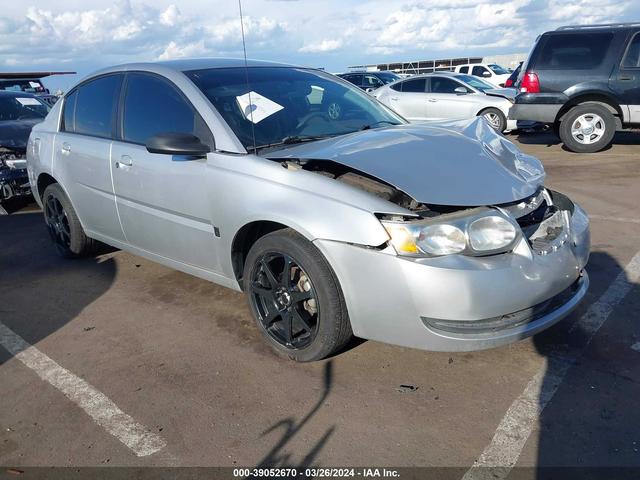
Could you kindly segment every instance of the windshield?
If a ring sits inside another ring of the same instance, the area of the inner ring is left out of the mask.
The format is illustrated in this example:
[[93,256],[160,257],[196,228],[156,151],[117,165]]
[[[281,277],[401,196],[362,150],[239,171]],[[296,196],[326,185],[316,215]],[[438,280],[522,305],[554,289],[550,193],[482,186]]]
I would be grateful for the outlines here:
[[487,90],[491,90],[496,88],[495,86],[483,80],[478,77],[470,75],[457,75],[456,78],[471,86],[479,91],[483,92]]
[[2,80],[0,80],[0,89],[4,90],[13,91],[21,91],[29,93],[39,93],[47,91],[39,80],[11,79]]
[[496,64],[489,64],[488,66],[495,74],[500,75],[509,74],[512,73],[508,70]]
[[247,69],[234,67],[185,72],[210,101],[247,149],[253,151],[254,144],[258,148],[340,135],[368,128],[405,123],[403,119],[384,107],[366,93],[346,82],[319,71],[288,67],[251,67]]
[[43,119],[47,114],[50,108],[38,99],[33,97],[7,96],[0,96],[0,121],[12,121],[26,119]]

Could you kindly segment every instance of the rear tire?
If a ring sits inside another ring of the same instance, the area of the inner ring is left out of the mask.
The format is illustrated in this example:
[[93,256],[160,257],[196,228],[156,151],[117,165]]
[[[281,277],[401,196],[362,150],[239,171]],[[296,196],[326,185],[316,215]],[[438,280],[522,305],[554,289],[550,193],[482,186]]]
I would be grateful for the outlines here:
[[317,361],[331,355],[345,346],[352,336],[352,330],[342,292],[334,273],[324,256],[312,243],[291,229],[283,229],[268,234],[257,240],[248,253],[244,267],[243,282],[250,308],[260,332],[272,348],[280,355],[299,362]]
[[45,190],[42,198],[45,221],[50,235],[59,255],[65,258],[75,258],[89,255],[95,251],[97,243],[94,239],[87,237],[82,227],[77,215],[63,189],[59,184],[55,183],[48,186]]
[[493,129],[500,133],[505,132],[507,124],[507,120],[503,112],[496,108],[491,107],[481,111],[478,115],[484,117]]
[[561,119],[559,130],[559,136],[563,143],[570,151],[578,153],[592,153],[597,152],[607,147],[612,142],[616,127],[615,119],[612,113],[605,107],[601,105],[593,103],[586,103],[574,107]]

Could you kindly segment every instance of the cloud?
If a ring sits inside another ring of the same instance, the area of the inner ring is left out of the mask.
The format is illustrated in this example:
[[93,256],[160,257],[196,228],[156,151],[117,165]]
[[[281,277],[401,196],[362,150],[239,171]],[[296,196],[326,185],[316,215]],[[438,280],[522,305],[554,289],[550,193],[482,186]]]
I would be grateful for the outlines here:
[[[327,67],[334,72],[353,64],[357,64],[498,53],[527,52],[537,35],[562,24],[620,21],[640,18],[640,4],[635,0],[365,0],[358,2],[339,0],[252,0],[244,5],[243,25],[248,57]],[[179,7],[170,0],[87,0],[70,3],[83,8],[68,8],[69,0],[48,0],[45,7],[28,6],[33,1],[12,2],[0,13],[0,68],[12,70],[33,67],[96,68],[109,64],[200,56],[243,56],[243,46],[237,3],[219,0],[180,0]]]
[[331,40],[325,39],[317,43],[307,44],[299,49],[298,51],[304,53],[309,53],[328,52],[337,50],[342,47],[342,41],[338,39]]

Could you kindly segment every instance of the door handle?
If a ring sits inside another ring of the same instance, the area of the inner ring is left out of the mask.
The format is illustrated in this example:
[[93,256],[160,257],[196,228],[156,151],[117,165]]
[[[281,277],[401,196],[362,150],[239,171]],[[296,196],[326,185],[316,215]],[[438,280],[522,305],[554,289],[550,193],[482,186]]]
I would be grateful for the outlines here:
[[630,76],[620,76],[619,79],[621,81],[630,81],[634,78]]
[[398,99],[398,97],[390,97],[390,100],[397,101]]
[[127,169],[132,166],[133,163],[131,157],[127,155],[122,155],[119,161],[116,161],[115,164],[116,168]]
[[64,154],[69,154],[71,151],[71,145],[66,142],[64,142],[61,147],[61,152]]
[[428,98],[428,102],[429,102],[433,103],[438,101],[437,99],[433,98]]

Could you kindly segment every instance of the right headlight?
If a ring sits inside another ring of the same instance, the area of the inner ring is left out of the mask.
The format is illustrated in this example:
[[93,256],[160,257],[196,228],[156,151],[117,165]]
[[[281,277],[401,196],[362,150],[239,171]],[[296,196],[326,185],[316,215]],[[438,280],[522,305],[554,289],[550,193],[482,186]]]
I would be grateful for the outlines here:
[[439,256],[453,254],[478,255],[485,255],[505,252],[513,248],[518,237],[519,227],[501,211],[493,209],[474,209],[474,210],[439,216],[433,219],[404,221],[380,220],[391,238],[391,243],[398,254],[413,256]]

